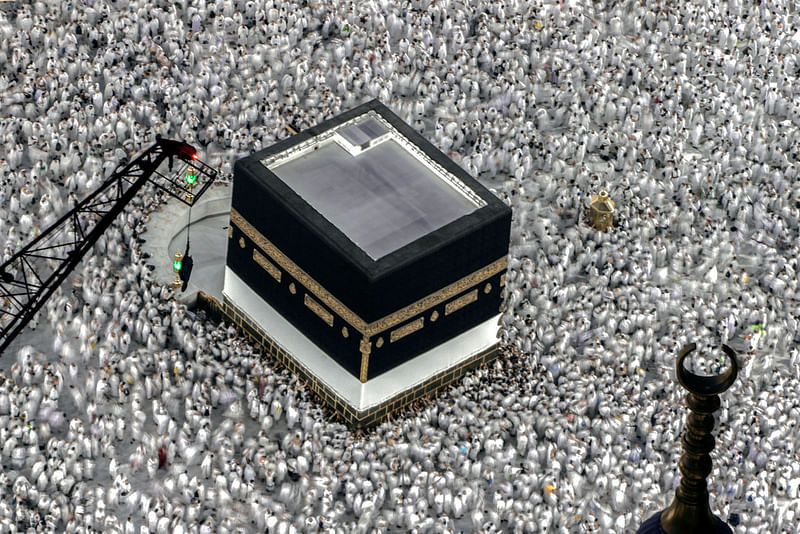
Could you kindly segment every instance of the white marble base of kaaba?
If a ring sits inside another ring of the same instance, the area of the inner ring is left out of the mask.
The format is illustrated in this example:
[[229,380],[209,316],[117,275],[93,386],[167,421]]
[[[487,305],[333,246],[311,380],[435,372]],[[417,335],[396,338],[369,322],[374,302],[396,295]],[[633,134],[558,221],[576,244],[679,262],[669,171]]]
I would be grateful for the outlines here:
[[227,266],[224,278],[223,295],[263,331],[311,375],[335,392],[355,410],[364,411],[380,404],[404,392],[492,347],[496,342],[499,314],[438,346],[364,383],[348,372],[312,342],[258,295]]

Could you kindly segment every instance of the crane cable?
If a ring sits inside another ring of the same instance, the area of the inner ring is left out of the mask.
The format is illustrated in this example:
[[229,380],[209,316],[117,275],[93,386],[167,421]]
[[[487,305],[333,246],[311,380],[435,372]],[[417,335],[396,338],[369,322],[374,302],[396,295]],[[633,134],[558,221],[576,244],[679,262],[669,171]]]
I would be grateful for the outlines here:
[[192,206],[190,205],[188,210],[187,223],[187,242],[185,252],[185,256],[189,256],[190,238],[191,216],[191,212]]

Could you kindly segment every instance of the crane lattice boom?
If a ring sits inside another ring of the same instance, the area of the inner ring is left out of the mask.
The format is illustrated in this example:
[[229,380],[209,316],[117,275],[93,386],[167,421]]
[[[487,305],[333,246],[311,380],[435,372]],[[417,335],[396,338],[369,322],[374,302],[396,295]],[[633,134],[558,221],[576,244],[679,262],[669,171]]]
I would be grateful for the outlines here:
[[217,172],[198,159],[194,147],[180,141],[157,139],[156,143],[125,165],[102,184],[0,266],[0,354],[9,345],[74,269],[99,238],[148,181],[190,206],[198,200],[216,178]]

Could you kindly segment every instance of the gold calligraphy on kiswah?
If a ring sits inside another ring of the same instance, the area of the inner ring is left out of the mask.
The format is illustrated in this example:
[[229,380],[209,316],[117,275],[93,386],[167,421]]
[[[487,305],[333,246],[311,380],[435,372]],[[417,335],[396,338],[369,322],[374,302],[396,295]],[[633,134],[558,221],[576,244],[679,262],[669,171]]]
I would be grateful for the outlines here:
[[398,340],[406,336],[423,328],[424,324],[424,317],[420,317],[415,320],[397,329],[392,331],[390,335],[390,343]]
[[333,326],[333,315],[307,294],[304,294],[304,304],[318,316],[330,326]]
[[281,282],[281,272],[276,266],[260,253],[255,249],[253,249],[253,259],[271,275],[276,281]]
[[237,210],[231,209],[231,221],[278,265],[300,283],[321,302],[364,336],[369,337],[389,329],[451,298],[501,272],[506,269],[508,258],[504,256],[453,283],[369,324],[351,310],[295,263],[249,223]]
[[473,290],[450,302],[445,305],[445,316],[449,315],[454,312],[473,302],[477,301],[478,297],[478,289],[473,289]]

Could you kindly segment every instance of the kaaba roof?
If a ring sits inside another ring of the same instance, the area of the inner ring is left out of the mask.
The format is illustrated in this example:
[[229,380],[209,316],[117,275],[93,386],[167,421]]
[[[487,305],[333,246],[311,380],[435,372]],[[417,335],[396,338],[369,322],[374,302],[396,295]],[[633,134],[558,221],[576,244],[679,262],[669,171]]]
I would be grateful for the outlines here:
[[[237,161],[235,165],[237,180],[245,180],[252,190],[234,189],[235,204],[255,210],[259,201],[252,195],[267,195],[279,201],[282,210],[292,213],[299,226],[288,232],[311,232],[372,280],[382,277],[416,259],[475,231],[476,227],[510,217],[510,209],[481,184],[377,100],[372,100]],[[473,243],[498,256],[507,253],[508,235],[498,235],[497,243]],[[279,220],[266,212],[256,218],[266,223]],[[297,250],[303,256],[311,252]]]
[[370,110],[341,124],[334,126],[287,150],[263,159],[262,163],[311,206],[341,231],[374,260],[378,259],[486,204],[483,200],[467,189],[463,183],[425,154],[375,110]]

